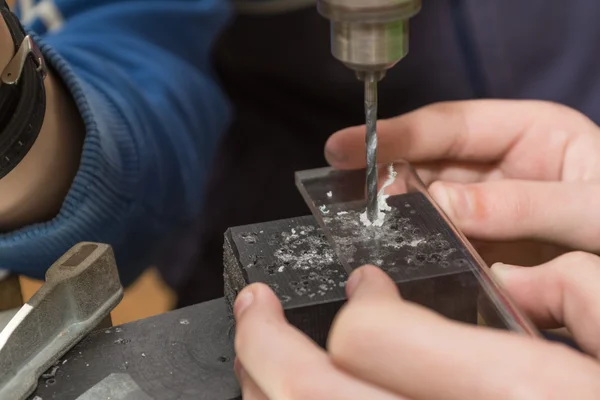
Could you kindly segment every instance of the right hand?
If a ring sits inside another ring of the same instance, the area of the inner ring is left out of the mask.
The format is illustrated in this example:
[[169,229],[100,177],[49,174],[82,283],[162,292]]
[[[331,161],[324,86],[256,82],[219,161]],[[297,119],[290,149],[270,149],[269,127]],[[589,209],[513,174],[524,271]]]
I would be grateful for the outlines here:
[[[537,101],[511,101],[479,100],[436,104],[378,123],[379,144],[378,155],[380,163],[389,163],[402,158],[412,163],[438,203],[458,227],[470,238],[488,241],[534,240],[553,243],[600,254],[600,140],[600,128],[578,111],[557,104]],[[353,127],[335,133],[326,144],[326,156],[331,165],[339,169],[364,168],[364,127]],[[543,259],[524,261],[518,259],[501,261],[532,265],[552,258],[563,249],[553,249]]]

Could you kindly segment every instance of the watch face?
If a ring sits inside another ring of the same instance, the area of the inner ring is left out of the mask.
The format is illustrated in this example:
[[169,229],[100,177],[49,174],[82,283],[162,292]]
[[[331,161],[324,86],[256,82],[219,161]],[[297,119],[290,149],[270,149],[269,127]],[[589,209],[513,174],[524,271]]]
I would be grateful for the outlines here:
[[316,0],[234,0],[233,3],[238,13],[243,14],[276,14],[290,12],[311,7],[315,7],[316,3]]

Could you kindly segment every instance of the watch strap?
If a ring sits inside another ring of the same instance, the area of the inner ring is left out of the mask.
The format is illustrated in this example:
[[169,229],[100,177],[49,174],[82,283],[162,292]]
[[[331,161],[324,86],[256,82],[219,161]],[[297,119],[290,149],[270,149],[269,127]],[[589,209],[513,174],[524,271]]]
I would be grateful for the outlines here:
[[41,129],[45,114],[46,104],[46,96],[44,84],[46,69],[42,55],[32,38],[26,34],[19,20],[10,10],[4,0],[0,5],[0,12],[7,26],[14,44],[14,55],[0,75],[0,179],[14,169],[16,165],[22,161],[35,142]]

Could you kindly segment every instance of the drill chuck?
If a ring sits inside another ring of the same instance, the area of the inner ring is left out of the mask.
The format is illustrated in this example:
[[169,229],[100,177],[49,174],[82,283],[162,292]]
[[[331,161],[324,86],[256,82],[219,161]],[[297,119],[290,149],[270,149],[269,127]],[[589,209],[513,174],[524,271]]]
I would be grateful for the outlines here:
[[356,72],[359,79],[364,80],[366,76],[375,76],[378,81],[384,76],[386,71],[407,55],[408,51],[409,19],[420,11],[421,5],[421,0],[318,0],[317,6],[319,13],[331,21],[331,48],[333,56]]

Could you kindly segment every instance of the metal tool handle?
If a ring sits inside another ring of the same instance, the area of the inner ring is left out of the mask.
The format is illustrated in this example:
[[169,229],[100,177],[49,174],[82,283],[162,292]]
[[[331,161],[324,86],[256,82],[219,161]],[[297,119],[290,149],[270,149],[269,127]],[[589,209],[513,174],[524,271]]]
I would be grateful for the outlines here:
[[47,271],[46,282],[40,289],[19,311],[0,334],[0,399],[24,399],[34,391],[39,376],[57,361],[70,349],[101,322],[120,301],[123,295],[123,288],[120,282],[112,249],[109,245],[94,243],[79,243],[62,257]]

